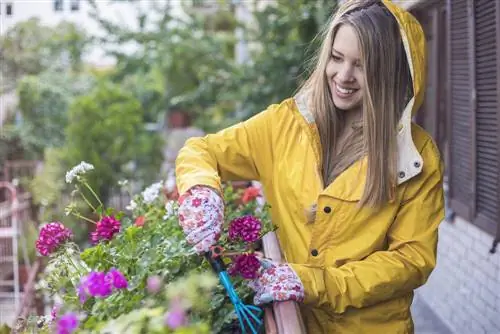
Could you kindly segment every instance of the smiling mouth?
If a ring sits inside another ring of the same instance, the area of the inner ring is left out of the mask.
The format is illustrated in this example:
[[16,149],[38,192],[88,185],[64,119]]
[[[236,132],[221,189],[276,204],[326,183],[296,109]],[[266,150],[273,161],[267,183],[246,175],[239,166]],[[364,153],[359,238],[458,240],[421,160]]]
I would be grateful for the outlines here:
[[354,93],[358,91],[358,89],[350,88],[342,86],[334,82],[335,86],[335,90],[338,96],[339,95],[341,97],[348,97],[354,94]]

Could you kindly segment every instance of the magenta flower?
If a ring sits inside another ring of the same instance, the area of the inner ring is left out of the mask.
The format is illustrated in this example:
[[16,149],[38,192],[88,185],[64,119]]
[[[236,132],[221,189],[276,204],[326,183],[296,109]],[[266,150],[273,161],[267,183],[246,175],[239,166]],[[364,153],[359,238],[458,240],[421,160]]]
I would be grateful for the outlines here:
[[48,256],[58,249],[62,244],[72,238],[72,234],[71,230],[65,227],[62,223],[58,222],[54,222],[44,225],[40,232],[38,240],[36,242],[36,247],[39,253],[44,256]]
[[167,326],[171,329],[176,329],[180,327],[188,325],[187,324],[187,317],[185,311],[181,308],[176,307],[170,311],[167,312],[165,316],[165,325]]
[[152,276],[147,278],[147,289],[149,293],[153,294],[157,293],[161,290],[162,286],[162,281],[160,277],[158,276]]
[[123,274],[118,270],[114,268],[113,268],[108,272],[107,277],[107,279],[111,281],[115,289],[125,289],[129,286],[127,280]]
[[104,216],[97,224],[96,231],[91,233],[92,241],[95,245],[101,240],[111,240],[115,234],[119,232],[121,227],[121,222],[113,216]]
[[262,224],[260,220],[254,216],[250,215],[240,217],[236,218],[230,222],[229,231],[229,239],[233,241],[240,239],[245,242],[250,243],[254,242],[258,240],[260,235]]
[[57,324],[57,333],[60,334],[69,334],[73,333],[75,329],[77,329],[79,322],[79,321],[76,314],[69,312],[71,313],[67,313],[60,318]]
[[244,279],[254,279],[258,277],[258,271],[261,266],[259,259],[255,255],[251,254],[243,254],[235,257],[232,264],[228,270],[228,273],[233,276],[240,274]]
[[104,298],[108,296],[112,293],[113,285],[113,281],[103,272],[90,272],[89,274],[81,279],[80,285],[78,289],[78,293],[81,303],[84,303],[87,299],[88,296]]

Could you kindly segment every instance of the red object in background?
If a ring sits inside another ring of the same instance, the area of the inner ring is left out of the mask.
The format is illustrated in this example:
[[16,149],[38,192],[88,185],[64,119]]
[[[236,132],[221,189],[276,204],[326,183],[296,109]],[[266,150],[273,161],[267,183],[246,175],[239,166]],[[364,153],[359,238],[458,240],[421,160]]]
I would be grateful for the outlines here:
[[134,224],[135,226],[142,227],[145,223],[145,217],[143,216],[138,216],[135,221]]
[[187,111],[182,110],[178,109],[179,110],[173,110],[169,112],[167,117],[168,121],[168,127],[171,128],[183,128],[187,127],[191,125],[191,120],[189,115]]
[[251,201],[256,199],[257,197],[261,196],[259,188],[251,186],[251,187],[246,188],[242,196],[242,202],[245,204]]

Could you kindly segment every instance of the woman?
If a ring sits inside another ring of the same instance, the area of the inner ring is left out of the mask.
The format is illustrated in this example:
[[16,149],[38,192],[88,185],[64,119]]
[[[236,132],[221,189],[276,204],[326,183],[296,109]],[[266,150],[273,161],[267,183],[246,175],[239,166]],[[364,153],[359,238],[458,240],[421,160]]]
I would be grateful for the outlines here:
[[410,310],[414,289],[425,283],[435,265],[438,227],[444,216],[442,182],[442,166],[438,150],[428,134],[418,126],[411,123],[411,117],[422,104],[425,81],[425,38],[421,26],[411,15],[387,0],[359,0],[346,2],[334,16],[326,31],[315,70],[297,96],[270,107],[249,120],[213,135],[190,140],[181,151],[177,160],[177,181],[181,193],[180,222],[190,242],[202,253],[218,239],[223,215],[223,202],[220,196],[221,180],[260,180],[266,197],[272,208],[272,217],[287,264],[270,264],[251,285],[256,290],[255,303],[260,304],[291,299],[301,301],[301,310],[309,333],[414,333]]

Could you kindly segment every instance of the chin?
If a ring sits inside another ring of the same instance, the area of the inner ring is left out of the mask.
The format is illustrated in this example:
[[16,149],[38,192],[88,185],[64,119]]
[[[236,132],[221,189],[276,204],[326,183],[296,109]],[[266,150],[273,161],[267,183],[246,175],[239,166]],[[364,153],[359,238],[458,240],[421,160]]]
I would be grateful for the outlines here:
[[354,101],[345,101],[345,100],[334,97],[333,100],[333,101],[335,108],[342,110],[347,111],[354,109],[358,109],[360,105],[359,101],[358,100]]

